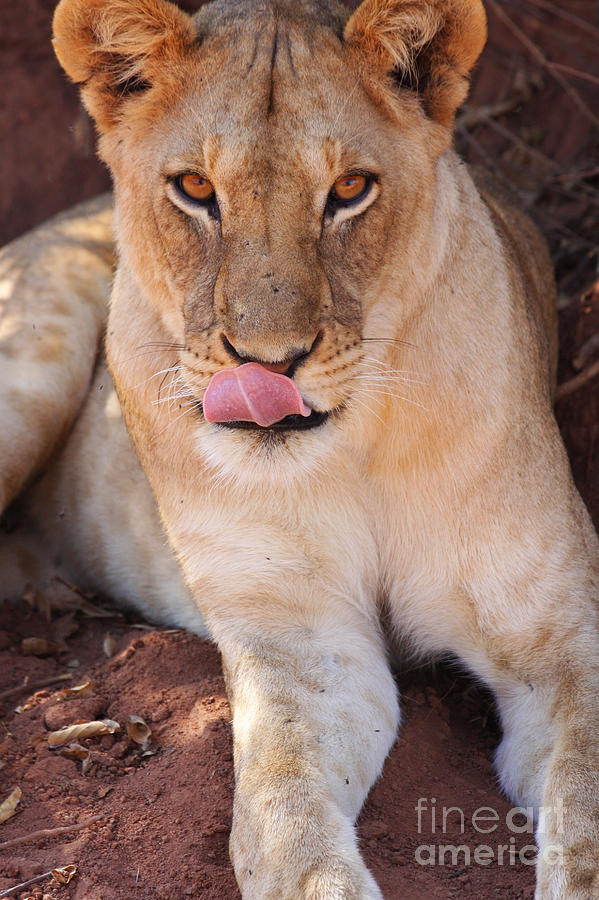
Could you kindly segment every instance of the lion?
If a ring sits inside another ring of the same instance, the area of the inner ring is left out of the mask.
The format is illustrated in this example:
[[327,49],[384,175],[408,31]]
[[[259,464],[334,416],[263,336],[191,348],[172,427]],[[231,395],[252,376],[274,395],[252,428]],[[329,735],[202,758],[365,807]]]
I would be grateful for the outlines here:
[[208,634],[220,648],[233,718],[235,789],[230,855],[243,900],[374,900],[383,896],[358,851],[354,822],[396,736],[401,711],[387,653],[399,645],[428,658],[451,654],[495,693],[504,732],[495,760],[504,792],[537,815],[537,899],[599,897],[599,700],[598,541],[573,481],[552,411],[556,353],[555,293],[546,249],[528,220],[484,180],[474,178],[452,149],[453,119],[487,35],[481,0],[365,0],[353,13],[331,0],[217,0],[190,16],[164,0],[60,0],[54,18],[55,52],[97,124],[100,155],[113,173],[114,199],[104,197],[62,215],[6,249],[2,264],[0,495],[4,508],[17,497],[28,537],[5,537],[3,594],[18,596],[24,582],[57,562],[78,583],[121,598],[153,619]]

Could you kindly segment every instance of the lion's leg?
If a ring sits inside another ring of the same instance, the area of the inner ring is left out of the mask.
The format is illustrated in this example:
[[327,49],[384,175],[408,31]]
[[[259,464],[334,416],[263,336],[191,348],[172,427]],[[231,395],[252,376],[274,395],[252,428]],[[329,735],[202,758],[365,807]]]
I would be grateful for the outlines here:
[[[563,657],[560,663],[555,659],[553,673],[532,672],[532,681],[527,685],[506,679],[497,681],[496,688],[504,735],[496,755],[496,762],[502,785],[513,802],[531,811],[535,817],[538,851],[536,900],[588,900],[599,896],[599,737],[596,732],[599,719],[599,653],[582,642],[585,652],[589,651],[584,669]],[[599,630],[593,639],[599,646]],[[557,648],[555,634],[550,641]]]
[[112,214],[110,197],[103,197],[76,207],[9,245],[0,253],[0,450],[0,513],[39,470],[64,438],[88,389],[105,320],[113,267]]
[[286,616],[287,625],[260,617],[255,605],[250,621],[232,621],[229,609],[226,620],[210,622],[222,653],[233,717],[236,788],[230,849],[236,875],[245,900],[335,900],[373,900],[382,896],[359,855],[353,823],[394,739],[398,720],[396,691],[379,634],[372,621],[333,602],[321,602],[308,627],[299,623],[307,619],[300,613],[295,624]]
[[536,550],[516,546],[503,572],[488,573],[486,597],[472,589],[477,626],[459,638],[462,659],[490,685],[497,697],[504,733],[496,758],[502,784],[513,802],[532,809],[538,820],[537,900],[585,900],[599,896],[599,615],[597,600],[597,542],[584,512],[580,507],[570,519],[563,513],[564,524],[536,543]]

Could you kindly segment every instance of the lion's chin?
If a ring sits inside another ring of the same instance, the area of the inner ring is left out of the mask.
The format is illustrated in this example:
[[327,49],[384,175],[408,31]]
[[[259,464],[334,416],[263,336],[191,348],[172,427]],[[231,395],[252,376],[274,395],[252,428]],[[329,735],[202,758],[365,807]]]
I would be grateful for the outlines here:
[[253,423],[241,422],[209,424],[204,421],[197,429],[195,443],[202,465],[211,469],[218,480],[222,479],[243,486],[269,485],[273,487],[296,487],[318,473],[322,474],[337,453],[341,431],[336,427],[340,412],[335,410],[331,412],[313,412],[309,417],[289,416],[270,427],[262,427]]

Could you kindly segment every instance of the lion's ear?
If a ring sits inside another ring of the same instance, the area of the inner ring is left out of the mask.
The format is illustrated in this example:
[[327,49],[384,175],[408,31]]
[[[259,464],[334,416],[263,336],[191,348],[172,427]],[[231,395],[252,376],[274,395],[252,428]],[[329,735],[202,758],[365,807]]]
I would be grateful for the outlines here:
[[422,96],[428,114],[439,123],[448,126],[452,124],[456,109],[465,98],[468,88],[468,74],[483,49],[487,34],[485,13],[480,0],[365,0],[348,20],[344,35],[346,42],[368,56],[375,67],[384,74],[390,73],[400,85],[416,91]]
[[193,43],[195,34],[191,18],[179,8],[165,0],[61,0],[56,9],[53,22],[53,45],[60,63],[73,81],[82,84],[82,94],[85,104],[102,129],[115,121],[120,103],[128,94],[151,87],[153,70],[165,62],[176,63]]

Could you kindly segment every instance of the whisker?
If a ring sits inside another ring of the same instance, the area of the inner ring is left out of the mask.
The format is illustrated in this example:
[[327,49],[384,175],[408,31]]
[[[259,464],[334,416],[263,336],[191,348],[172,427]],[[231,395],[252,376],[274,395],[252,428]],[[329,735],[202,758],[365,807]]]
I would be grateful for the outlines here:
[[358,376],[357,380],[359,389],[379,392],[379,393],[392,395],[397,393],[397,391],[406,389],[410,392],[425,386],[420,382],[402,379],[393,380],[377,381],[366,378],[362,378]]
[[385,371],[391,373],[401,373],[405,372],[411,374],[417,375],[420,377],[426,377],[419,373],[414,370],[396,369],[392,369],[385,363],[373,357],[364,356],[360,362],[364,363],[368,362],[373,364],[373,366],[377,366],[380,370]]
[[173,342],[159,341],[151,341],[139,345],[135,348],[138,350],[149,348],[153,348],[175,350],[181,351],[185,349],[185,344]]
[[191,399],[195,400],[194,395],[188,391],[172,396],[170,395],[152,401],[152,405],[159,405],[167,403],[173,404],[180,400]]
[[366,126],[354,132],[350,135],[340,140],[340,144],[342,148],[346,148],[353,142],[357,141],[362,137],[369,132],[370,128]]
[[352,405],[353,403],[357,403],[363,407],[380,422],[384,427],[388,429],[389,425],[364,401],[359,398],[354,394],[349,401],[349,405]]
[[331,126],[330,131],[332,136],[343,113],[347,107],[351,99],[358,88],[360,83],[357,79],[354,85],[345,99],[345,101],[340,108],[336,117]]
[[183,411],[173,419],[170,420],[156,435],[157,438],[161,436],[167,429],[173,425],[183,417],[187,415],[192,412],[195,406],[195,403],[190,403]]
[[415,378],[421,379],[424,383],[428,383],[427,376],[413,370],[388,369],[379,368],[369,363],[362,366],[366,371],[359,377],[370,377],[382,380],[386,379]]
[[412,370],[392,369],[380,364],[377,360],[373,360],[369,362],[361,361],[361,367],[366,370],[364,373],[356,376],[362,379],[371,379],[380,383],[387,381],[398,381],[406,383],[420,384],[424,386],[428,384],[428,377],[419,372]]
[[386,339],[380,338],[364,338],[364,337],[360,339],[362,343],[370,342],[387,343],[400,345],[414,349],[419,349],[418,346],[404,340],[387,338]]
[[360,375],[356,375],[355,378],[365,383],[370,383],[377,386],[383,387],[387,384],[401,384],[412,385],[424,387],[429,383],[423,380],[406,375],[397,375],[385,374],[367,373]]
[[173,372],[183,369],[183,366],[179,365],[174,365],[174,366],[164,369],[158,371],[147,377],[133,387],[133,389],[137,389],[141,387],[151,380],[157,377],[166,373]]
[[392,399],[402,400],[418,407],[428,412],[428,408],[419,402],[399,394],[397,392],[383,391],[371,388],[361,388],[359,392],[366,394],[381,394]]
[[[168,369],[164,375],[159,385],[157,395],[157,399],[160,400],[160,397],[163,386],[169,374]],[[171,390],[173,384],[178,380],[179,376],[176,376],[171,382]]]

